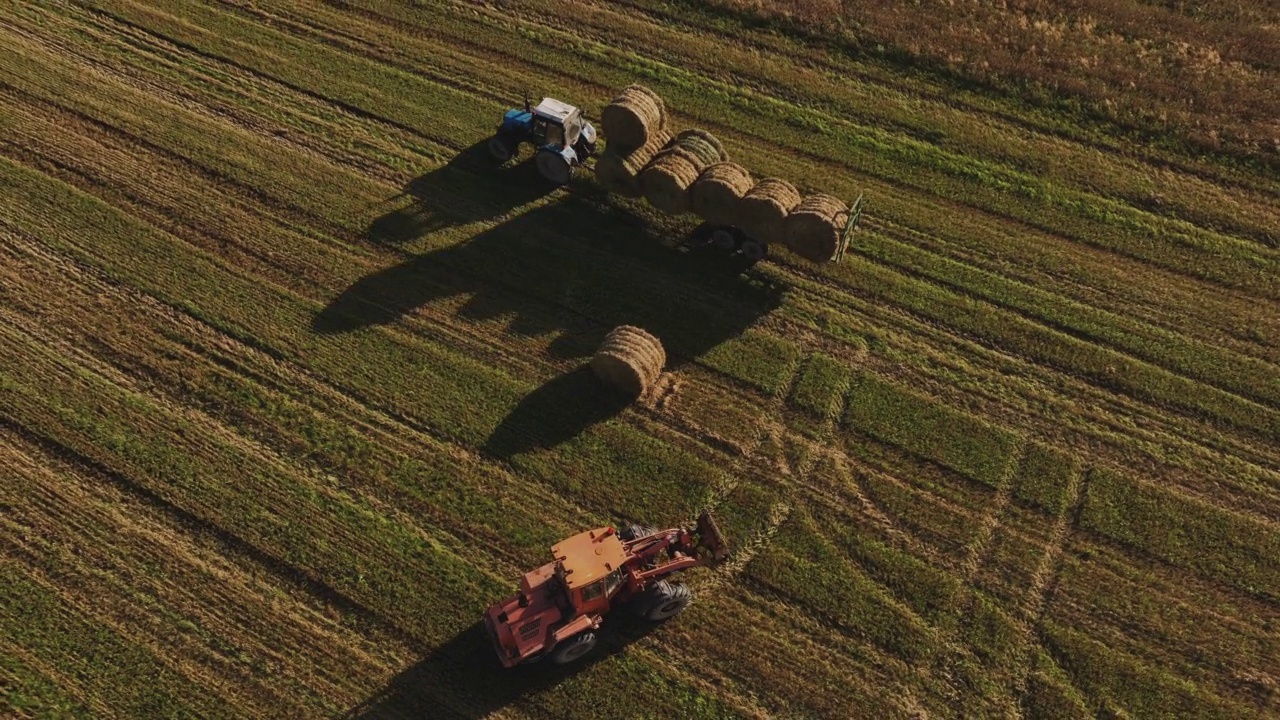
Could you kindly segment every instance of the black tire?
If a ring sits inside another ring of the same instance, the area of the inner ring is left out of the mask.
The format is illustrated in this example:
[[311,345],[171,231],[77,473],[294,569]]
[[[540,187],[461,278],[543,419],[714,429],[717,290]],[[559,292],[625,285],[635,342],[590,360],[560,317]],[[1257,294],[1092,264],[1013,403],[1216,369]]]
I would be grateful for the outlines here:
[[720,227],[712,230],[710,234],[710,242],[712,246],[719,250],[727,252],[734,250],[738,243],[738,239],[735,233],[731,229],[724,227]]
[[595,648],[597,641],[594,632],[587,631],[578,634],[556,646],[550,656],[553,663],[560,665],[571,663],[585,656]]
[[739,248],[744,257],[754,262],[762,260],[767,256],[767,246],[763,243],[750,238],[746,238],[742,240]]
[[652,534],[655,530],[652,528],[632,523],[619,528],[617,532],[618,537],[625,542],[628,542],[647,535]]
[[662,622],[680,613],[688,606],[692,599],[692,591],[686,586],[682,584],[659,581],[648,590],[649,599],[643,611],[643,618],[655,622]]
[[511,143],[499,135],[495,135],[488,143],[488,149],[491,156],[497,163],[504,163],[510,160],[514,154],[514,149]]

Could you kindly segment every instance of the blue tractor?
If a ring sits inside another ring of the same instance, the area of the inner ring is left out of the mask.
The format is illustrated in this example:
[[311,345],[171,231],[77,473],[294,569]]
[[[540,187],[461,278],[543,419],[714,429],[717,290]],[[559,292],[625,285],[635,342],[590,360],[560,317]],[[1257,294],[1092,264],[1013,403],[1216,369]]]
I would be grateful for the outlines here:
[[545,98],[534,108],[526,97],[525,108],[508,110],[489,144],[490,153],[497,162],[506,162],[516,154],[521,143],[529,142],[536,147],[535,162],[540,175],[557,184],[566,184],[571,179],[574,167],[581,164],[596,151],[597,134],[595,128],[583,118],[580,109],[552,98]]

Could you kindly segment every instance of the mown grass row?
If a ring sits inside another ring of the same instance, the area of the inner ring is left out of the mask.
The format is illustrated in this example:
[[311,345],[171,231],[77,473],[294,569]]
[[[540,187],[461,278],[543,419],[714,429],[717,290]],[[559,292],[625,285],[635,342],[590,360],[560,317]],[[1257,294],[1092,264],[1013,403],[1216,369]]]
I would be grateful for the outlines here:
[[[5,639],[20,644],[24,651],[74,677],[79,685],[115,711],[138,716],[181,717],[198,708],[209,717],[234,717],[227,708],[208,705],[202,701],[200,688],[193,686],[181,674],[166,666],[150,652],[98,623],[81,609],[67,604],[52,590],[28,576],[16,563],[5,561],[0,567],[0,599],[6,609],[0,616]],[[54,694],[39,705],[52,700],[55,706],[35,707],[47,711],[69,710],[68,715],[86,715],[87,710]],[[36,686],[37,692],[48,693],[47,689]],[[26,698],[18,697],[13,709]],[[23,689],[13,688],[14,694],[24,693]]]
[[[513,23],[509,17],[460,18],[456,27],[446,14],[435,19],[432,30],[447,32],[454,42],[499,49],[559,70],[587,65],[594,68],[591,81],[579,75],[579,82],[590,82],[596,89],[603,78],[618,87],[639,77],[656,76],[659,89],[673,104],[707,122],[734,116],[734,123],[722,123],[785,142],[790,149],[818,152],[870,169],[884,164],[883,153],[909,146],[922,153],[926,150],[911,143],[865,146],[871,136],[865,127],[851,133],[836,132],[831,138],[809,132],[798,134],[778,124],[797,111],[784,107],[778,111],[764,96],[722,97],[729,90],[708,88],[705,79],[665,66],[658,73],[632,57],[616,58],[616,52],[569,35]],[[1159,254],[1146,251],[1150,220],[1116,208],[1096,209],[1090,200],[1038,190],[1027,190],[1017,202],[1009,202],[1000,193],[1025,186],[1029,179],[998,181],[994,196],[989,191],[995,170],[957,169],[946,177],[923,179],[927,173],[914,171],[896,181],[934,193],[959,178],[968,178],[953,194],[971,204],[978,198],[986,197],[991,210],[1020,217],[1042,228],[1050,214],[1045,208],[1028,209],[1026,199],[1062,198],[1063,207],[1054,216],[1059,232],[1076,225],[1080,228],[1070,234],[1084,241],[1128,237],[1126,249],[1159,264],[1174,256],[1184,255],[1179,268],[1192,273],[1210,272],[1216,281],[1230,284],[1266,282],[1271,273],[1234,266],[1236,250],[1214,260],[1222,243],[1191,239],[1199,230],[1183,227],[1179,230],[1160,230],[1164,236],[1185,238],[1196,250],[1173,243],[1163,242]],[[232,37],[238,30],[245,32],[249,24],[194,7],[185,7],[183,13]],[[1091,212],[1096,222],[1120,222],[1127,227],[1105,231],[1095,226],[1080,226],[1080,222]],[[853,161],[846,156],[849,147],[862,147],[866,154]],[[332,29],[344,34],[361,30],[358,23]],[[1245,254],[1236,259],[1245,263],[1270,262],[1256,255],[1249,261]],[[371,42],[366,51],[386,51],[381,42]],[[876,172],[893,174],[898,166],[891,163]],[[411,48],[415,41],[405,36],[398,47]],[[910,163],[937,164],[913,155]],[[513,82],[500,80],[512,74],[493,75],[494,83]],[[472,68],[471,76],[487,75],[479,68]],[[405,66],[420,68],[421,64],[405,59]],[[112,12],[126,12],[126,7],[113,7]],[[716,103],[728,103],[733,109],[720,108]],[[279,38],[286,46],[296,41]],[[1221,272],[1212,268],[1225,261]],[[260,35],[267,31],[257,28],[252,31]],[[440,54],[424,51],[417,56]],[[606,60],[618,69],[601,64]],[[460,69],[451,67],[454,76]]]
[[[775,34],[765,36],[740,26],[730,40],[722,35],[722,42],[709,41],[707,34],[686,25],[693,8],[655,23],[653,16],[627,12],[615,6],[585,8],[570,21],[560,16],[553,2],[524,2],[514,13],[605,43],[639,49],[710,78],[732,81],[806,108],[816,108],[836,117],[854,119],[861,125],[888,128],[960,155],[978,158],[1075,188],[1119,199],[1157,213],[1192,220],[1200,225],[1229,229],[1264,240],[1275,217],[1264,198],[1237,186],[1230,193],[1201,175],[1264,185],[1263,179],[1182,158],[1194,168],[1185,173],[1164,172],[1158,184],[1149,174],[1150,165],[1122,157],[1114,138],[1085,138],[1057,127],[1026,131],[1035,124],[1022,109],[999,104],[964,102],[954,88],[944,90],[922,78],[877,73],[875,66],[786,41]],[[360,1],[345,4],[408,23],[421,22],[421,15],[381,3]],[[1235,205],[1238,212],[1228,211],[1221,205],[1232,198],[1249,201]],[[1166,168],[1179,162],[1166,157],[1152,163]]]
[[[151,401],[105,383],[82,370],[78,381],[50,382],[58,376],[45,362],[35,363],[40,351],[19,341],[5,344],[26,359],[20,366],[14,357],[5,358],[5,367],[16,367],[3,378],[5,417],[43,432],[214,525],[245,540],[381,614],[422,642],[438,642],[470,619],[485,602],[506,592],[510,580],[484,573],[438,541],[359,502],[293,479],[285,486],[272,481],[272,474],[290,475],[283,467],[250,456],[159,408]],[[191,447],[191,438],[201,438],[199,448]],[[445,592],[422,592],[432,588],[448,588]],[[37,377],[43,380],[38,391],[33,385]]]

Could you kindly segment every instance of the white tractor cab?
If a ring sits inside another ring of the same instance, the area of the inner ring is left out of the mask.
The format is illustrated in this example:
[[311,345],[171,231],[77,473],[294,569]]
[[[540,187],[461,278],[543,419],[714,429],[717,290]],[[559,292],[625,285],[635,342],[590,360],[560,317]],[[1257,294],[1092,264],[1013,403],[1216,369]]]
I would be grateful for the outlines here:
[[594,126],[584,119],[580,109],[553,98],[544,98],[536,107],[531,107],[527,99],[524,110],[514,109],[508,110],[489,144],[490,153],[498,162],[506,162],[516,154],[521,143],[528,142],[536,146],[535,162],[541,175],[556,184],[566,184],[571,178],[574,166],[581,164],[595,152],[597,135]]

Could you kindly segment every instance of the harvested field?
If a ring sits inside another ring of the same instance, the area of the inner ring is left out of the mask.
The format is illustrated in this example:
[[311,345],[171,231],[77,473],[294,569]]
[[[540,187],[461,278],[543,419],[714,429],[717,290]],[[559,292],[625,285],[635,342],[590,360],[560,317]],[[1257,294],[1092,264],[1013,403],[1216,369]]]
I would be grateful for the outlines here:
[[[598,714],[602,697],[617,717],[722,718],[968,717],[1268,717],[1280,712],[1280,197],[1271,146],[1274,14],[1246,2],[1201,11],[1165,4],[1124,6],[1115,23],[1022,9],[1034,48],[995,30],[1021,22],[983,6],[917,20],[920,10],[869,6],[856,39],[837,26],[843,9],[802,2],[784,19],[774,3],[578,2],[436,4],[82,0],[7,4],[0,29],[0,688],[0,715],[22,717],[317,717],[564,718]],[[685,614],[564,670],[502,671],[478,623],[486,604],[510,592],[562,536],[605,523],[679,523],[710,507],[737,551],[725,565],[684,575],[698,598]],[[681,150],[684,209],[770,226],[818,190],[844,200],[865,192],[869,210],[842,263],[813,264],[782,253],[746,269],[680,245],[698,218],[664,213],[640,200],[639,171],[673,138],[672,128],[705,128]],[[496,169],[484,148],[501,114],[527,90],[580,105],[592,119],[631,84],[629,119],[601,121],[607,153],[563,189],[548,188],[528,162]],[[640,401],[604,391],[592,365],[598,351],[620,359]],[[1075,58],[1061,68],[1024,64],[1025,57]]]

